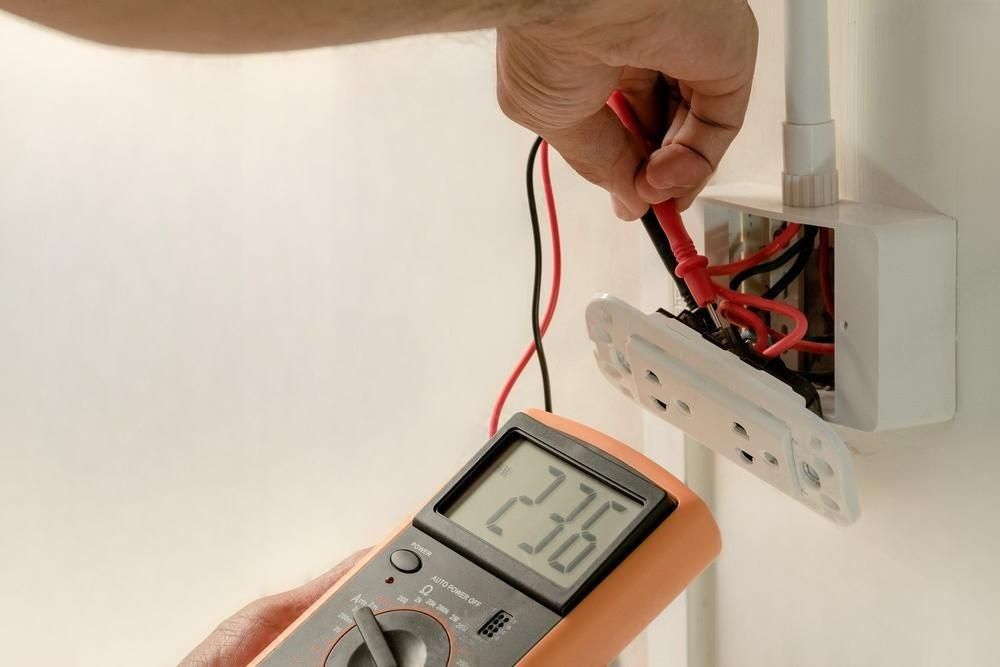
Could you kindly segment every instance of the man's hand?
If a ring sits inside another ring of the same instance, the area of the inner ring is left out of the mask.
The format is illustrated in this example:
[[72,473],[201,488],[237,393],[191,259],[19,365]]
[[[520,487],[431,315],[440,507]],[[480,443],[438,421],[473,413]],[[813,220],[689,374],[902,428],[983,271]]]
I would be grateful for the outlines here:
[[[623,219],[636,219],[652,204],[673,198],[685,209],[712,174],[742,125],[749,98],[757,49],[757,26],[752,12],[744,0],[594,0],[584,8],[547,21],[498,29],[498,98],[507,116],[547,139],[580,174],[611,192],[616,213]],[[648,137],[663,137],[662,145],[649,157],[642,143],[630,136],[605,103],[615,88],[625,93]]]
[[250,604],[225,621],[180,663],[180,667],[244,667],[262,651],[318,599],[344,576],[368,551],[359,551],[322,576],[294,590],[264,598]]

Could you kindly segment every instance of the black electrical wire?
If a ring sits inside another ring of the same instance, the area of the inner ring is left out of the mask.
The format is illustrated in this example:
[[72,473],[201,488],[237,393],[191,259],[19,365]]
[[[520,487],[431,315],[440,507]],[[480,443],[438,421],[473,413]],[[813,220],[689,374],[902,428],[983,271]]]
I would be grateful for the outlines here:
[[762,296],[767,299],[774,299],[781,295],[788,286],[797,278],[802,274],[811,258],[814,247],[815,239],[818,233],[818,227],[806,227],[801,241],[805,242],[793,264],[786,273],[767,290]]
[[534,268],[531,321],[533,338],[541,374],[544,398],[544,407],[547,412],[552,412],[552,404],[550,380],[546,357],[544,352],[540,322],[540,313],[542,282],[542,253],[541,232],[535,195],[534,176],[536,158],[544,139],[538,137],[532,146],[528,157],[526,175],[527,196],[532,229],[534,250]]
[[641,218],[642,223],[661,260],[667,269],[685,303],[690,310],[696,310],[698,306],[686,283],[676,275],[676,270],[678,263],[669,243],[668,239],[651,207]]
[[738,290],[743,282],[758,275],[775,271],[791,261],[802,252],[806,242],[806,238],[802,237],[790,246],[780,255],[774,259],[751,267],[733,276],[730,282],[730,289],[734,290]]

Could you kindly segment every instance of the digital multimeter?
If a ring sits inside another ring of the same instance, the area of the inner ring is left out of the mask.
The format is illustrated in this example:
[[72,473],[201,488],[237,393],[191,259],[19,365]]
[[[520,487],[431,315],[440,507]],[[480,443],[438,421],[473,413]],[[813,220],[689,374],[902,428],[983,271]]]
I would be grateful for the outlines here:
[[719,531],[705,504],[678,480],[632,448],[575,422],[539,411],[518,414],[424,507],[363,559],[252,663],[261,667],[294,666],[327,667],[597,667],[613,660],[720,552]]

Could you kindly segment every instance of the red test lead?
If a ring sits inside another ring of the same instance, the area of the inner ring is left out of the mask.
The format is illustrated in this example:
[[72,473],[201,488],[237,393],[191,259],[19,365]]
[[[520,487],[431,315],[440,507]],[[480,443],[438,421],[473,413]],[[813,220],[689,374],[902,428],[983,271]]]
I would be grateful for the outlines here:
[[[802,312],[788,304],[730,290],[713,282],[710,276],[734,274],[758,264],[789,244],[801,227],[793,222],[767,246],[750,258],[717,267],[709,267],[707,258],[698,252],[685,227],[673,199],[651,206],[678,262],[676,273],[685,283],[698,306],[707,308],[716,320],[715,303],[724,299],[724,309],[734,324],[754,329],[758,336],[756,350],[767,357],[775,357],[799,345],[805,337],[808,329],[808,320]],[[615,91],[608,100],[608,104],[626,128],[635,136],[644,142],[648,151],[653,151],[653,145],[644,135],[632,108],[621,91]],[[758,315],[749,309],[761,310],[782,314],[791,319],[795,326],[789,334],[768,347],[769,333]]]

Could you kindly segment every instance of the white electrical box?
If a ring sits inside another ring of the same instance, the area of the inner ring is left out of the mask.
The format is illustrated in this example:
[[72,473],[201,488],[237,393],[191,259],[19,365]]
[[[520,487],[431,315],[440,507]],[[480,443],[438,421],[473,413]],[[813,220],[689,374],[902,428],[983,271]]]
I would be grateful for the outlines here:
[[955,415],[956,370],[956,221],[939,214],[846,201],[820,208],[795,208],[783,206],[779,188],[740,184],[708,188],[685,219],[694,227],[704,226],[705,254],[712,260],[728,261],[731,231],[747,215],[832,229],[837,242],[834,256],[835,334],[836,355],[833,406],[829,419],[834,423],[865,432],[899,429],[948,421]]
[[770,231],[786,221],[833,230],[833,340],[835,347],[832,387],[823,395],[823,418],[789,384],[707,340],[702,334],[664,313],[645,314],[608,295],[597,296],[587,308],[587,324],[598,364],[606,378],[639,403],[726,458],[838,524],[852,523],[860,512],[850,452],[841,435],[852,430],[871,432],[930,424],[950,420],[955,412],[956,221],[943,215],[846,201],[822,208],[798,208],[783,206],[780,189],[757,185],[733,185],[708,188],[684,218],[695,239],[703,231],[703,252],[715,265],[732,261],[736,240],[755,224]]

